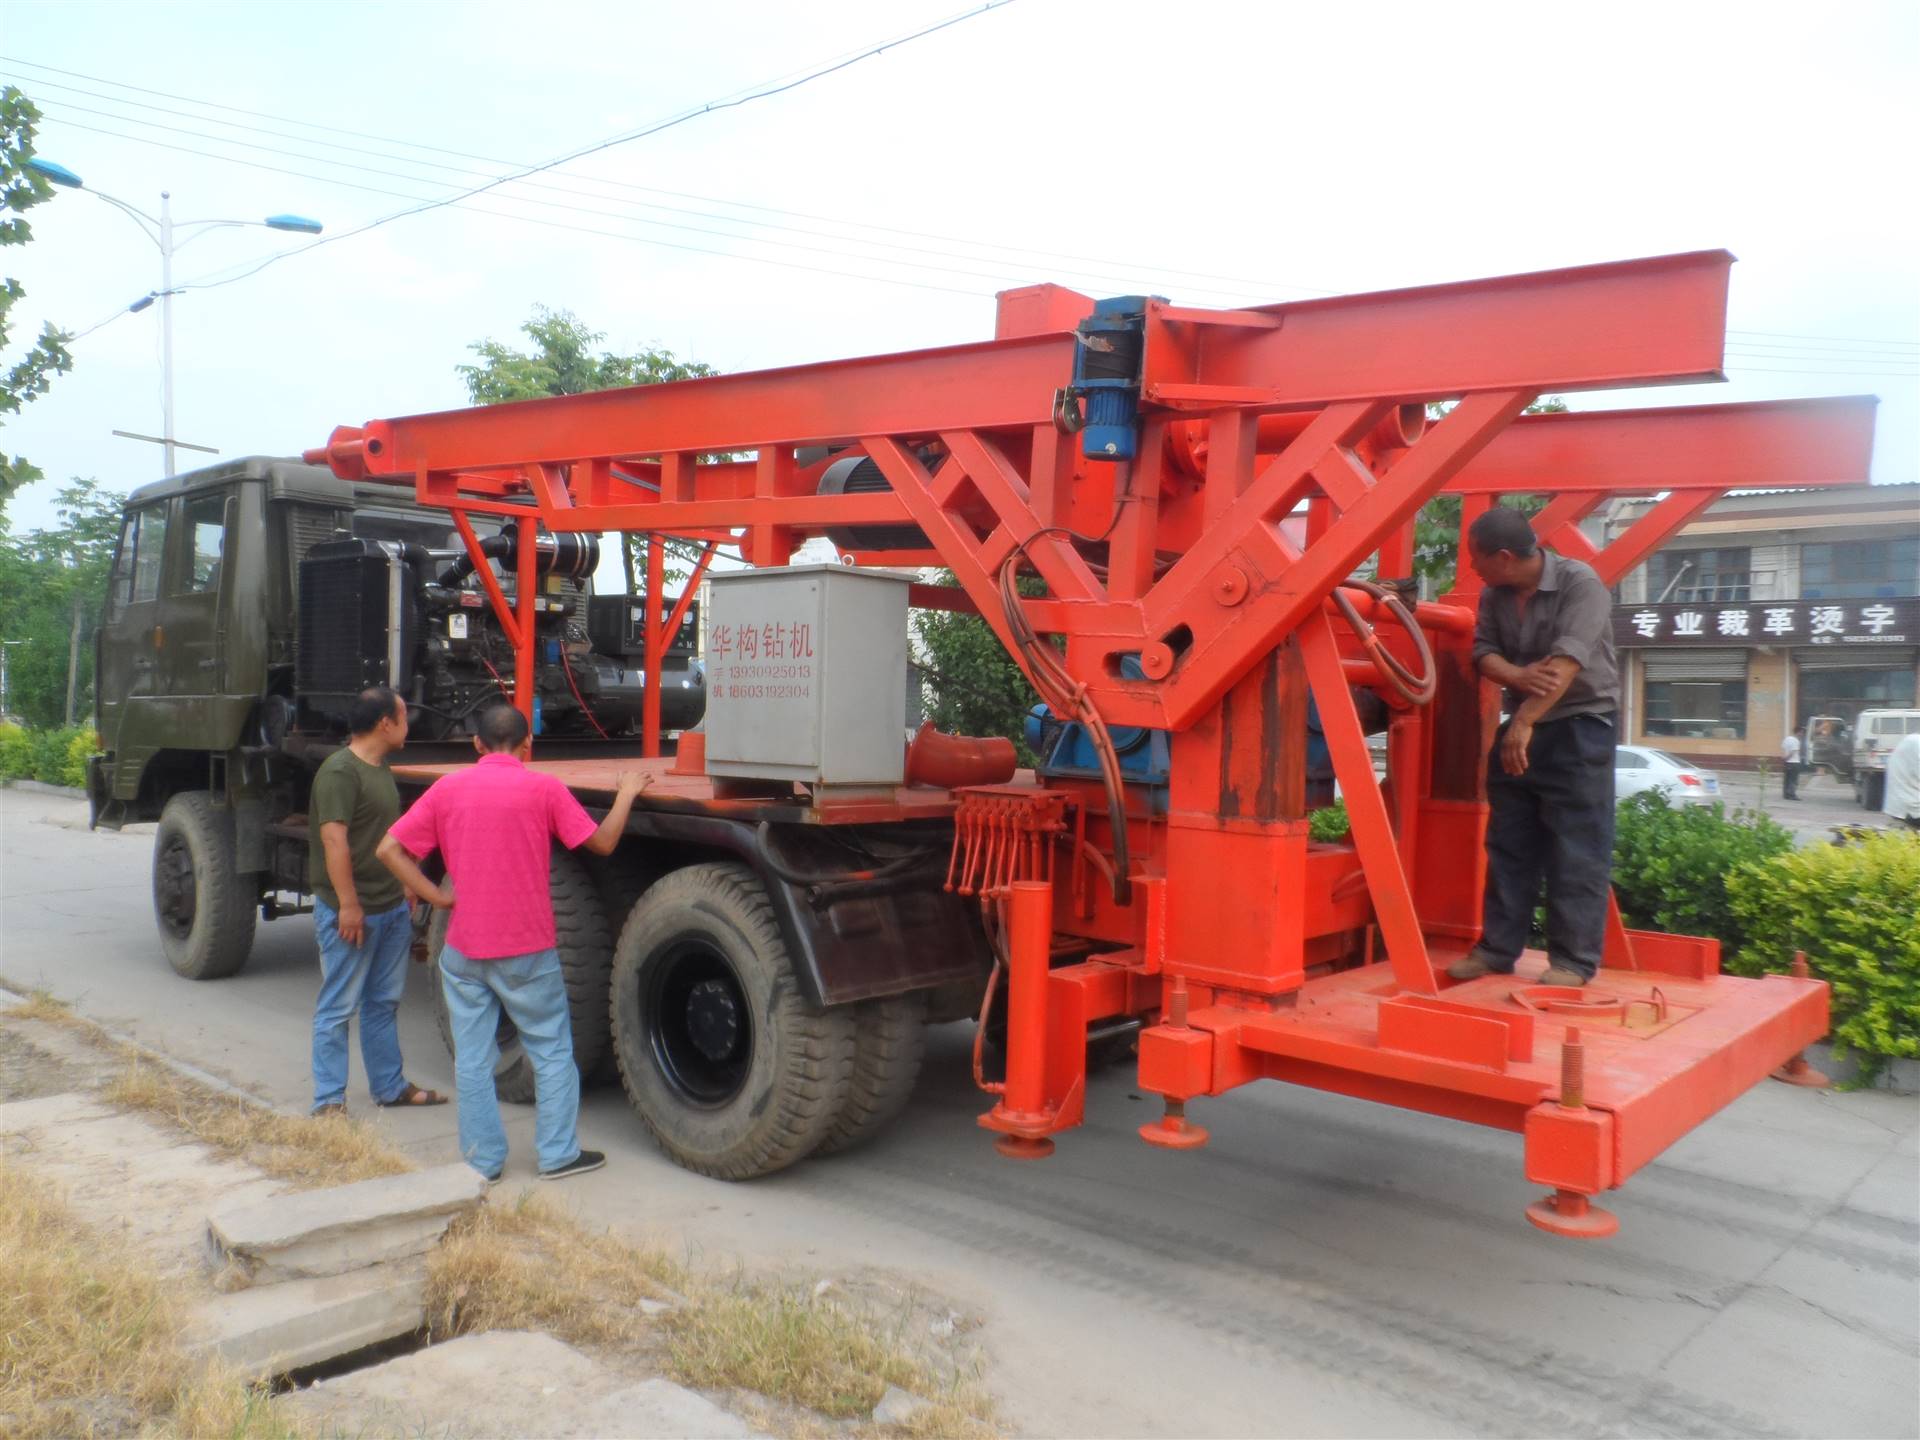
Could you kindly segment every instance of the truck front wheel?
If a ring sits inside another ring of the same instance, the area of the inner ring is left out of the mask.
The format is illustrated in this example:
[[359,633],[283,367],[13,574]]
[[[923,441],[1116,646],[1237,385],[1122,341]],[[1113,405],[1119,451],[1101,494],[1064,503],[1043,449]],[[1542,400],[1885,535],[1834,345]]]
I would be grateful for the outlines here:
[[708,863],[677,870],[650,887],[630,914],[615,949],[611,987],[612,1039],[628,1098],[659,1145],[678,1165],[716,1178],[743,1180],[777,1171],[805,1157],[826,1139],[846,1107],[856,1053],[855,1017],[850,1007],[821,1009],[802,996],[766,891],[751,869],[737,863]]
[[258,899],[257,877],[235,873],[236,848],[233,813],[216,805],[208,792],[183,792],[168,800],[156,829],[153,868],[153,899],[162,948],[172,968],[183,977],[198,980],[226,978],[240,971],[249,956],[255,929]]

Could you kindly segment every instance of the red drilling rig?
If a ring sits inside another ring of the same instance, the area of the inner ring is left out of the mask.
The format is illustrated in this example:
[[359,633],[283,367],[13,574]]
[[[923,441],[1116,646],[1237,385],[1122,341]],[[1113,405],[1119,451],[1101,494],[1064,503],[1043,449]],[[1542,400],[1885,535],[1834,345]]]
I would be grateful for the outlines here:
[[[1721,380],[1729,254],[1714,251],[1234,311],[1192,308],[1144,296],[1099,302],[1050,284],[1002,294],[992,341],[343,427],[309,457],[346,478],[387,480],[454,514],[502,627],[531,641],[535,534],[626,530],[647,534],[647,594],[660,595],[664,536],[702,546],[696,580],[721,545],[758,567],[782,567],[805,538],[828,534],[855,567],[945,567],[957,586],[911,585],[910,604],[979,614],[1045,701],[1040,767],[1016,773],[974,752],[845,785],[714,763],[714,736],[684,745],[643,805],[707,817],[778,812],[784,824],[856,828],[916,823],[952,837],[939,885],[977,904],[987,1003],[1004,1004],[1006,1068],[982,1123],[1011,1157],[1041,1157],[1084,1116],[1089,1036],[1138,1029],[1138,1087],[1165,1100],[1143,1139],[1177,1149],[1206,1143],[1193,1103],[1261,1078],[1317,1087],[1520,1133],[1527,1176],[1549,1192],[1528,1217],[1557,1234],[1608,1235],[1617,1222],[1590,1203],[1826,1032],[1827,986],[1802,976],[1724,977],[1715,940],[1627,930],[1612,909],[1604,969],[1587,990],[1555,990],[1512,975],[1451,984],[1441,971],[1479,937],[1487,760],[1500,700],[1471,663],[1475,582],[1462,554],[1454,593],[1424,604],[1390,582],[1413,574],[1415,512],[1442,493],[1461,497],[1464,525],[1505,494],[1541,496],[1540,539],[1614,583],[1729,489],[1859,483],[1868,474],[1874,401],[1855,399],[1525,415],[1543,394]],[[1312,841],[1305,762],[1311,704],[1349,810],[1350,841]],[[648,624],[646,755],[661,755],[656,663],[693,590]],[[1665,497],[1602,549],[1578,525],[1610,496]],[[496,577],[475,541],[471,517],[521,529],[522,574]],[[1377,780],[1356,697],[1384,701],[1387,778]],[[545,761],[586,795],[610,788],[610,761]],[[712,677],[708,729],[731,702],[722,672]],[[516,690],[530,691],[532,644],[521,644]]]

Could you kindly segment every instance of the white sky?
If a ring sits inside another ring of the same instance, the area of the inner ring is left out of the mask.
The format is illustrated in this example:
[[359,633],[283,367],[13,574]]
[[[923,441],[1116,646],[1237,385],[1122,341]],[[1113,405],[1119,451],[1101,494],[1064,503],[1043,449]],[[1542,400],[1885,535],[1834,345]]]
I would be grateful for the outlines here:
[[[517,187],[294,257],[236,285],[182,295],[174,307],[178,435],[233,455],[298,452],[339,424],[466,403],[453,367],[481,337],[512,341],[535,303],[574,311],[620,349],[656,344],[731,371],[988,338],[996,288],[1050,279],[1099,295],[1150,291],[1202,306],[1301,298],[1721,246],[1735,252],[1728,385],[1571,398],[1577,407],[1873,392],[1882,396],[1875,479],[1920,480],[1920,249],[1915,177],[1920,4],[1314,5],[1020,1],[777,98],[706,117],[539,177],[574,194]],[[178,220],[301,213],[339,231],[472,179],[421,164],[494,168],[390,141],[534,163],[902,33],[965,8],[962,0],[785,4],[0,4],[0,72],[48,111],[37,148],[99,189],[152,212],[168,187]],[[160,431],[159,306],[77,342],[76,367],[0,435],[52,478],[14,503],[15,524],[49,523],[53,483],[78,474],[124,489],[161,474],[159,449],[108,433]],[[26,286],[15,344],[47,318],[78,331],[159,284],[158,254],[123,215],[78,192],[31,211],[35,242],[0,259]],[[260,230],[215,230],[176,257],[178,284],[305,242]],[[260,113],[251,116],[123,89],[127,84]],[[286,119],[392,137],[327,136]]]

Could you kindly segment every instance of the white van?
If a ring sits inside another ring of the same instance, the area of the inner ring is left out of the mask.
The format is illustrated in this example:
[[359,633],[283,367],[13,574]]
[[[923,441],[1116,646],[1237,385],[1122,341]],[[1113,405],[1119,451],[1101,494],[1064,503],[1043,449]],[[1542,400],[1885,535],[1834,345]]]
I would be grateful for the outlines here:
[[1852,774],[1855,799],[1868,810],[1879,811],[1883,803],[1887,757],[1906,735],[1920,732],[1920,709],[1869,709],[1859,712],[1853,727]]

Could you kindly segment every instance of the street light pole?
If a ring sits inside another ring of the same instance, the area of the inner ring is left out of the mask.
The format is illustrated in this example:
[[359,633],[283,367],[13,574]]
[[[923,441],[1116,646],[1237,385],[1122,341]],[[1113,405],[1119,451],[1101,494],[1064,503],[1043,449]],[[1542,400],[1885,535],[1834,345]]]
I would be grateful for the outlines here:
[[162,433],[166,477],[172,477],[176,472],[173,378],[173,341],[172,334],[173,289],[172,280],[173,231],[170,209],[170,192],[162,191],[161,195],[160,218],[160,245],[162,261],[163,403],[163,429]]
[[[176,247],[169,192],[163,191],[158,219],[102,191],[88,190],[93,195],[129,215],[161,252],[163,281],[160,290],[141,297],[126,307],[129,313],[139,313],[159,298],[162,311],[162,367],[163,429],[159,440],[165,450],[165,472],[170,477],[176,473],[176,448],[181,445],[175,436],[172,307],[175,290],[171,267]],[[180,242],[181,246],[216,228],[257,226],[278,231],[319,236],[324,228],[319,221],[295,214],[277,214],[258,220],[212,219],[186,222],[183,227],[194,232]],[[81,177],[65,167],[35,155],[25,161],[26,168],[55,185],[73,189],[88,189]],[[190,449],[205,449],[209,447],[185,445]]]

